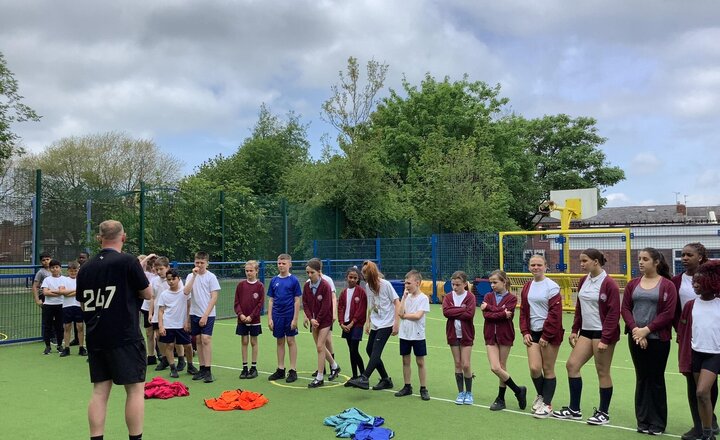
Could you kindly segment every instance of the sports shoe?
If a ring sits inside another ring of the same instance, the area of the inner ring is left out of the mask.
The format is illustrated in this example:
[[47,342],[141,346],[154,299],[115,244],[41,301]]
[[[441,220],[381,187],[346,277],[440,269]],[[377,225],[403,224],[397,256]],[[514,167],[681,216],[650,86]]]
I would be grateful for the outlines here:
[[544,403],[542,403],[542,405],[533,413],[533,417],[541,419],[547,418],[552,414],[553,410],[552,411],[552,406]]
[[523,410],[526,408],[527,404],[527,388],[524,386],[520,386],[518,391],[515,395],[517,399],[518,403],[520,409]]
[[458,405],[463,405],[466,393],[463,391],[464,392],[459,392],[455,400],[455,404]]
[[353,380],[354,380],[358,377],[357,376],[353,376],[344,383],[344,387],[350,387],[354,386],[350,383],[352,379]]
[[252,366],[254,367],[251,367],[247,375],[247,379],[252,379],[257,377],[258,376],[258,372],[256,367]]
[[429,401],[430,399],[429,390],[428,392],[427,388],[422,388],[421,386],[420,392],[420,396],[423,401]]
[[72,340],[68,345],[69,346],[75,346],[79,345],[79,340],[76,338]]
[[282,369],[278,368],[275,372],[268,377],[268,380],[272,381],[282,379],[286,377],[285,370],[286,369]]
[[592,416],[587,419],[587,423],[593,425],[603,425],[609,423],[610,418],[608,414],[595,408],[593,416]]
[[147,365],[155,365],[157,364],[157,360],[156,356],[147,356]]
[[341,371],[341,369],[339,365],[338,364],[337,368],[333,369],[331,367],[330,374],[328,377],[329,382],[330,381],[334,381],[338,376]]
[[532,404],[531,408],[532,412],[536,411],[542,406],[544,402],[543,397],[542,395],[537,395]]
[[412,386],[408,385],[405,385],[405,386],[395,393],[395,397],[402,397],[412,395],[413,391],[412,390]]
[[87,356],[88,354],[87,350],[84,346],[80,346],[78,354],[81,356]]
[[203,379],[203,382],[206,383],[211,383],[215,381],[215,379],[211,372],[207,371]]
[[170,367],[170,377],[173,378],[179,378],[178,369],[174,365]]
[[395,388],[391,378],[387,377],[388,378],[383,378],[379,380],[379,381],[376,385],[371,388],[374,390],[382,390]]
[[292,383],[296,381],[297,379],[297,374],[296,370],[292,369],[291,368],[288,372],[288,374],[285,380],[287,384],[288,383]]
[[496,398],[489,408],[492,411],[497,411],[502,410],[506,408],[505,402],[503,399],[497,398]]
[[43,352],[43,355],[49,355],[51,352],[52,351],[50,346],[46,346],[46,347]]
[[472,393],[470,392],[466,392],[465,395],[464,401],[464,405],[473,405],[474,403],[474,398]]
[[59,357],[66,357],[70,355],[70,347],[63,349],[60,354]]
[[702,435],[702,432],[697,430],[693,427],[681,436],[681,440],[694,440],[701,439]]
[[192,380],[203,380],[206,374],[205,370],[199,370],[198,372],[193,375]]
[[155,368],[155,371],[162,371],[168,368],[169,366],[169,364],[166,357],[164,355],[160,360]]
[[178,359],[177,368],[178,371],[183,371],[185,368],[187,363],[184,357]]
[[324,380],[315,378],[313,381],[308,384],[308,388],[315,388],[322,387],[324,384]]
[[369,379],[361,375],[356,378],[349,380],[348,383],[353,387],[365,390],[369,390]]
[[244,367],[242,370],[242,371],[239,376],[239,379],[247,379],[248,377],[248,371],[247,367]]
[[639,433],[643,433],[648,434],[649,432],[648,426],[646,425],[638,425],[636,431]]
[[580,410],[576,411],[564,405],[560,410],[553,411],[551,415],[555,418],[562,419],[578,420],[582,419],[582,414]]
[[648,429],[647,433],[650,435],[661,435],[665,432],[663,430],[659,428],[654,426],[650,426]]
[[56,351],[59,353],[62,353],[63,351],[63,347],[61,345],[57,345],[56,347]]
[[189,363],[186,370],[188,374],[193,375],[197,374],[198,373],[198,369],[191,363]]

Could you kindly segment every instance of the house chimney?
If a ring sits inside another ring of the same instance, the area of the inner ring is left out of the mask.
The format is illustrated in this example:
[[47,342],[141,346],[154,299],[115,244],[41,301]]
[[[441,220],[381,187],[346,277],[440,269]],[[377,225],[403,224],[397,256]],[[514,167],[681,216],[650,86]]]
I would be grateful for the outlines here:
[[687,209],[686,205],[678,203],[677,205],[676,203],[676,213],[682,215],[682,216],[686,216],[687,214]]

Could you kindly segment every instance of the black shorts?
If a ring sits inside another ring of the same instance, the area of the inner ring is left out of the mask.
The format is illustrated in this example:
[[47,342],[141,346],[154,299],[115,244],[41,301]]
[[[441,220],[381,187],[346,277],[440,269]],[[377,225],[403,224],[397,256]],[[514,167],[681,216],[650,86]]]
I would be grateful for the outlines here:
[[356,326],[352,328],[351,327],[350,332],[347,332],[343,331],[342,334],[342,338],[348,339],[351,340],[361,341],[362,339],[363,331],[363,327],[361,326]]
[[81,307],[76,306],[63,307],[63,324],[78,323],[83,323],[83,316]]
[[410,340],[400,339],[399,348],[400,346],[400,355],[403,356],[410,355],[412,350],[416,357],[421,357],[427,355],[426,340]]
[[535,343],[539,343],[540,340],[542,336],[542,331],[537,331],[539,332],[533,331],[531,329],[530,333],[532,342]]
[[597,339],[602,339],[602,330],[580,330],[579,336],[585,337],[592,340]]
[[717,374],[720,372],[720,354],[708,353],[697,352],[694,350],[692,350],[692,359],[691,368],[693,373],[699,373],[701,369],[707,370]]
[[186,345],[191,344],[191,338],[189,334],[183,329],[166,329],[166,336],[159,336],[158,340],[163,343],[168,344],[175,343],[179,345]]
[[145,381],[147,356],[145,345],[142,340],[134,343],[111,349],[88,349],[88,358],[91,383],[97,383],[112,380],[115,385],[126,385]]
[[152,328],[157,331],[158,329],[159,331],[159,323],[157,322],[153,323],[151,323]]
[[149,311],[145,310],[141,310],[141,311],[143,318],[143,327],[147,329],[148,328],[152,326],[152,325],[149,320]]
[[261,324],[253,325],[249,325],[242,323],[238,323],[236,327],[236,335],[245,336],[249,335],[250,336],[257,336],[262,333]]

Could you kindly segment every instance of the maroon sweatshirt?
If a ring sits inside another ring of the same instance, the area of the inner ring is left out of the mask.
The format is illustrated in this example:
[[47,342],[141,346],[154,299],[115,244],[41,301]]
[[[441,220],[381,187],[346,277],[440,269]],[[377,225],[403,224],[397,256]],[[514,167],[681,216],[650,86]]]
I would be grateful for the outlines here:
[[321,279],[315,295],[312,291],[311,283],[305,283],[303,289],[302,302],[305,315],[309,319],[316,319],[319,324],[319,328],[331,327],[333,321],[332,292],[328,283]]
[[[549,303],[548,314],[544,323],[541,338],[553,345],[561,345],[563,340],[564,332],[562,325],[562,295],[559,293],[548,301]],[[520,330],[522,335],[530,334],[530,308],[528,298],[529,291],[532,281],[528,281],[523,287],[521,293],[521,305],[519,321]]]
[[[659,286],[659,298],[657,308],[656,316],[648,326],[651,332],[657,332],[658,336],[661,341],[670,341],[672,334],[672,326],[675,315],[678,299],[677,291],[672,281],[662,277]],[[641,276],[630,281],[625,288],[622,303],[621,314],[626,324],[625,332],[630,334],[633,329],[637,327],[633,317],[633,293],[641,281]]]
[[[602,331],[601,342],[608,345],[617,342],[620,337],[619,318],[620,320],[620,298],[619,287],[613,278],[607,275],[600,286],[599,295],[599,309],[600,319],[602,323]],[[575,313],[572,329],[572,333],[578,334],[582,328],[582,316],[579,298],[576,302]],[[579,280],[578,293],[587,278],[586,275]]]
[[[482,312],[485,319],[484,324],[484,337],[486,345],[495,345],[512,346],[515,338],[515,331],[513,323],[514,312],[517,304],[517,297],[511,293],[507,293],[502,299],[500,303],[496,303],[496,297],[494,292],[486,293],[483,300],[487,307]],[[511,312],[509,319],[505,312],[507,310]]]
[[[443,315],[447,318],[446,331],[447,343],[452,345],[459,342],[461,346],[473,346],[475,335],[475,329],[473,321],[475,313],[476,303],[475,296],[469,291],[460,306],[454,306],[453,293],[445,294],[442,305]],[[460,320],[462,337],[458,340],[455,330],[455,324],[456,320]]]
[[367,295],[364,289],[360,285],[356,285],[349,306],[347,303],[347,288],[343,290],[338,299],[338,321],[342,322],[344,319],[346,308],[349,307],[350,311],[349,317],[351,322],[353,323],[352,327],[363,327],[366,321],[367,313]]
[[682,272],[672,277],[671,281],[675,285],[678,296],[678,301],[677,301],[675,313],[673,321],[673,328],[678,332],[678,326],[680,318],[682,311],[681,307],[682,307],[681,301],[679,299],[679,293],[682,282],[682,276],[684,272]]
[[252,317],[252,324],[259,324],[265,296],[264,291],[264,285],[259,281],[252,283],[248,283],[246,279],[237,284],[235,295],[234,310],[238,317],[238,323],[240,323],[239,318],[241,314]]
[[678,321],[677,329],[678,349],[678,356],[679,372],[685,375],[692,374],[692,370],[691,366],[692,362],[692,349],[691,345],[692,331],[692,313],[695,301],[696,300],[689,300],[686,304]]

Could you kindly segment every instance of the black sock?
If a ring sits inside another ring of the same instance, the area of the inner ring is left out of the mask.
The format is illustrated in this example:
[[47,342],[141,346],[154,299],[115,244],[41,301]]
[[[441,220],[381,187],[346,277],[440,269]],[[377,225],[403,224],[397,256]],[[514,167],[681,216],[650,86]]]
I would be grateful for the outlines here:
[[178,358],[178,362],[183,361],[185,361],[185,356],[179,356]]
[[425,386],[421,386],[420,389],[420,391],[426,390],[426,387]]
[[544,404],[551,406],[554,395],[556,388],[556,378],[545,378],[543,384],[543,393],[542,393]]
[[404,386],[404,388],[409,389],[413,388],[412,387],[410,383],[405,383]]
[[533,383],[536,390],[536,394],[539,395],[543,395],[544,378],[542,375],[536,378],[532,378]]
[[609,408],[613,392],[613,387],[609,387],[607,388],[600,388],[600,405],[599,410],[606,413],[609,413]]
[[252,368],[256,368],[257,364],[257,362],[252,362],[251,366]]
[[90,440],[103,440],[104,435],[101,435],[97,436],[92,436],[91,435]]
[[569,408],[575,411],[579,411],[582,391],[582,385],[583,385],[581,377],[571,377],[567,380],[569,381],[569,385],[570,401]]
[[505,380],[505,385],[510,388],[513,392],[513,393],[517,394],[520,390],[520,389],[515,383],[511,377],[510,376],[506,382]]
[[247,362],[243,362],[242,365],[243,366],[243,370],[246,370],[248,368],[248,364]]
[[472,376],[468,377],[465,377],[464,380],[465,385],[465,389],[467,393],[471,393],[472,391]]
[[498,394],[497,399],[502,400],[504,401],[505,397],[505,394],[507,387],[503,386],[500,386],[498,390]]
[[455,373],[455,377],[458,390],[458,392],[463,392],[463,374],[461,373]]
[[129,435],[129,440],[142,440],[142,433],[138,435]]
[[211,366],[207,366],[206,369],[207,373],[211,373]]

